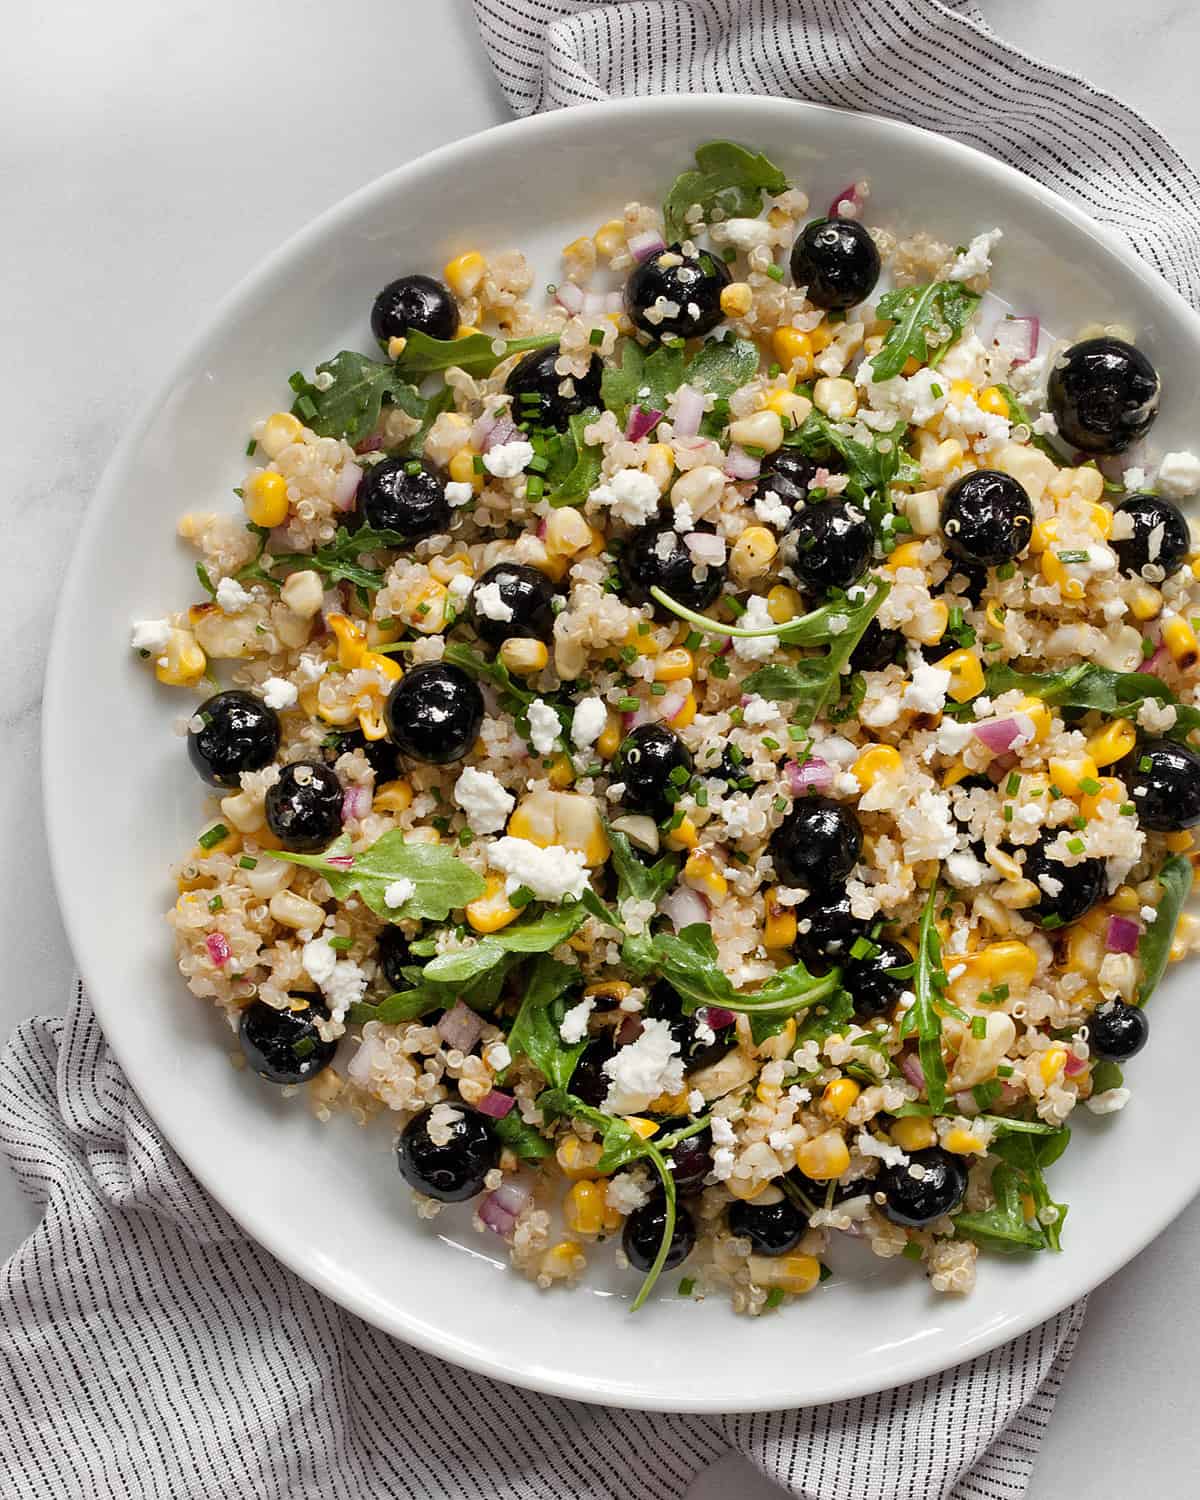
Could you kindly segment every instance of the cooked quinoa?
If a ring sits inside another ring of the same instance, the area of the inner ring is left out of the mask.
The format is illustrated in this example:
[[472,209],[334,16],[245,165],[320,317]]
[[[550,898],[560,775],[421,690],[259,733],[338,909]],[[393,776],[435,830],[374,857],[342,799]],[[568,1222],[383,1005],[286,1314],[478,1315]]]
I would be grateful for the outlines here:
[[1060,1250],[1063,1211],[1046,1181],[1077,1106],[1108,1115],[1129,1099],[1120,1065],[1146,1041],[1145,1001],[1167,962],[1197,947],[1197,922],[1184,912],[1200,793],[1196,751],[1200,540],[1178,504],[1200,489],[1200,458],[1152,448],[1159,380],[1126,329],[1092,329],[1060,342],[988,292],[1002,230],[983,225],[965,248],[931,231],[900,240],[856,183],[821,217],[765,157],[711,142],[658,208],[633,202],[564,249],[560,283],[541,291],[520,251],[465,253],[432,277],[401,275],[374,303],[375,357],[345,351],[290,384],[296,401],[253,426],[239,513],[191,511],[177,529],[197,550],[201,603],[134,624],[133,643],[161,680],[196,695],[176,724],[213,796],[168,916],[187,987],[222,1011],[239,1041],[233,1058],[327,1118],[392,1121],[401,1172],[422,1219],[469,1198],[477,1231],[507,1241],[513,1264],[541,1285],[577,1282],[594,1256],[615,1254],[640,1302],[662,1271],[683,1267],[673,1289],[757,1314],[816,1288],[835,1233],[919,1263],[935,1291],[970,1291],[979,1249]]

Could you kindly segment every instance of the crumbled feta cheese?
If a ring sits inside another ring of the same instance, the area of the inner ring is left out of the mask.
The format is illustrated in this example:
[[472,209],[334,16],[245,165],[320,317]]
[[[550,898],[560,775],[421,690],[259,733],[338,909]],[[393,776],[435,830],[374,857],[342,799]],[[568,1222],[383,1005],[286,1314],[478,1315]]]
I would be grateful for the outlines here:
[[145,651],[156,655],[166,650],[170,639],[170,625],[168,619],[154,620],[133,621],[130,641],[131,649]]
[[572,716],[571,735],[572,745],[581,750],[586,749],[593,745],[604,730],[607,720],[607,708],[602,700],[595,697],[581,699],[576,705]]
[[444,487],[444,495],[447,502],[452,508],[458,508],[467,504],[474,498],[474,491],[472,485],[466,481],[448,481]]
[[491,582],[474,588],[474,606],[477,612],[488,619],[503,623],[511,622],[515,613],[502,597],[499,583]]
[[1045,412],[1034,418],[1031,424],[1031,430],[1033,434],[1048,437],[1058,435],[1058,426],[1056,420],[1051,413]]
[[461,606],[470,595],[474,586],[474,580],[467,574],[456,574],[450,581],[447,586],[450,599],[456,607]]
[[997,227],[973,238],[965,252],[959,254],[947,277],[952,281],[964,282],[987,273],[991,268],[990,252],[1003,236],[1003,231]]
[[910,1159],[903,1150],[894,1144],[877,1138],[865,1130],[860,1130],[855,1140],[855,1147],[862,1156],[878,1158],[887,1166],[907,1166]]
[[295,705],[298,699],[298,688],[287,679],[271,676],[263,684],[263,701],[269,707],[275,710],[285,710]]
[[694,1089],[689,1092],[687,1100],[687,1108],[690,1115],[698,1115],[702,1113],[705,1107],[706,1102],[702,1093],[698,1089]]
[[1145,905],[1140,908],[1140,913],[1141,919],[1149,925],[1154,923],[1158,916],[1158,912],[1156,907],[1149,905]]
[[649,1192],[632,1173],[623,1173],[610,1180],[607,1186],[605,1200],[606,1204],[623,1215],[627,1215],[644,1206],[649,1200]]
[[318,986],[329,1004],[331,1019],[337,1022],[343,1021],[350,1006],[358,1002],[366,991],[367,977],[358,964],[350,960],[340,960],[326,938],[320,937],[305,943],[301,955],[301,963],[304,970]]
[[1200,491],[1200,457],[1188,450],[1166,453],[1160,464],[1157,482],[1158,493],[1169,498],[1178,499],[1193,495]]
[[[1122,478],[1123,486],[1127,492],[1131,494],[1144,488],[1147,482],[1147,474],[1144,468],[1137,466],[1131,466],[1124,471]],[[1130,523],[1129,534],[1132,535],[1132,527]],[[1113,535],[1116,535],[1115,526]]]
[[502,829],[515,804],[515,798],[501,784],[492,772],[466,766],[460,774],[453,789],[454,800],[466,815],[468,823],[473,832],[480,835],[495,833]]
[[407,878],[400,878],[387,884],[384,890],[384,903],[390,910],[395,910],[403,906],[414,894],[416,887],[414,882]]
[[610,507],[615,518],[633,526],[644,525],[656,515],[661,500],[658,485],[650,475],[638,469],[626,468],[617,471],[607,482],[590,490],[589,503]]
[[743,724],[748,728],[762,726],[780,717],[780,710],[775,702],[753,695],[743,707]]
[[1120,1111],[1124,1108],[1130,1096],[1130,1090],[1125,1087],[1116,1087],[1095,1095],[1085,1101],[1088,1111],[1098,1115],[1104,1115]]
[[505,836],[488,845],[486,851],[489,866],[507,875],[506,890],[508,895],[524,885],[536,899],[557,904],[567,897],[579,900],[588,884],[585,855],[555,844],[544,848],[524,839]]
[[936,747],[940,754],[953,756],[959,754],[971,740],[973,732],[971,724],[947,719],[939,725],[936,736]]
[[899,716],[901,709],[900,697],[892,694],[885,694],[873,702],[866,702],[861,706],[859,716],[862,723],[870,728],[884,727],[894,722]]
[[666,1020],[650,1018],[643,1022],[643,1029],[635,1041],[622,1047],[603,1064],[603,1072],[610,1081],[603,1108],[609,1114],[624,1115],[646,1108],[660,1094],[677,1094],[683,1086],[684,1072],[679,1043]]
[[713,1115],[710,1126],[713,1142],[717,1145],[732,1145],[735,1140],[735,1133],[729,1120],[723,1116]]
[[483,1054],[485,1062],[494,1072],[499,1073],[508,1067],[512,1061],[512,1057],[509,1047],[501,1040],[497,1040],[486,1047]]
[[984,865],[971,853],[958,851],[947,856],[945,863],[947,877],[955,888],[974,888],[980,886],[988,876],[988,867]]
[[1057,898],[1063,891],[1063,881],[1047,873],[1043,873],[1038,876],[1038,884],[1044,892],[1052,898]]
[[524,471],[534,456],[533,446],[527,441],[519,439],[494,446],[483,457],[483,465],[488,472],[498,478],[512,478]]
[[573,1045],[581,1041],[587,1033],[589,1017],[596,1003],[594,998],[585,998],[565,1012],[559,1027],[559,1034],[562,1041],[568,1045]]
[[308,686],[320,680],[325,674],[328,668],[328,662],[323,659],[304,654],[298,660],[294,669],[294,674],[299,680],[302,685]]
[[734,1164],[734,1154],[731,1147],[722,1147],[713,1152],[713,1161],[712,1176],[716,1182],[728,1181],[732,1175]]
[[331,976],[337,961],[337,954],[326,938],[317,938],[305,944],[300,955],[303,969],[321,989]]
[[758,246],[767,246],[771,245],[772,227],[766,220],[751,218],[731,218],[712,227],[711,238],[717,245],[731,245],[742,252],[748,252]]
[[252,595],[234,578],[227,577],[220,580],[216,588],[215,601],[222,611],[229,614],[239,613],[252,602]]
[[693,507],[685,498],[674,503],[673,514],[673,529],[680,534],[685,534],[694,530],[696,522]]
[[903,706],[924,713],[940,713],[945,705],[946,694],[951,681],[951,673],[947,670],[923,663],[914,670],[911,682],[905,688],[902,700]]
[[[780,642],[776,634],[772,633],[760,636],[733,638],[733,650],[739,659],[749,661],[766,661],[779,650]],[[775,625],[770,615],[766,597],[752,594],[747,602],[745,611],[738,621],[740,627],[758,629]]]
[[538,755],[547,756],[553,753],[556,742],[562,732],[558,713],[542,699],[535,699],[528,709],[531,742]]
[[786,530],[791,520],[793,512],[783,499],[772,489],[764,489],[754,497],[754,508],[757,518],[764,523],[781,531]]

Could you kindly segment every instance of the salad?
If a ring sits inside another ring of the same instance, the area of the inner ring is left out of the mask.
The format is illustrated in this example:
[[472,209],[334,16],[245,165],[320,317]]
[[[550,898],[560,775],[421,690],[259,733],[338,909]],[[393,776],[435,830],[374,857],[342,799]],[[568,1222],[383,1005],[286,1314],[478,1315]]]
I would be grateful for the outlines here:
[[456,1203],[541,1286],[578,1281],[595,1255],[615,1255],[639,1306],[666,1271],[680,1296],[720,1293],[753,1315],[817,1288],[834,1235],[851,1234],[952,1294],[971,1289],[979,1252],[1059,1252],[1068,1212],[1050,1183],[1076,1113],[1110,1115],[1130,1099],[1122,1068],[1148,1042],[1148,1002],[1168,962],[1197,947],[1197,922],[1185,913],[1199,805],[1200,539],[1179,503],[1200,489],[1200,458],[1152,448],[1161,381],[1129,330],[1094,327],[1060,341],[989,293],[1003,231],[981,225],[965,245],[895,232],[856,182],[821,214],[766,156],[720,140],[700,147],[661,205],[631,203],[563,248],[559,280],[542,291],[521,253],[465,248],[436,277],[402,268],[369,308],[373,352],[343,351],[290,381],[292,401],[252,427],[238,510],[191,510],[177,529],[197,550],[197,603],[135,624],[131,642],[162,682],[197,695],[176,726],[214,802],[178,866],[170,924],[187,987],[222,1011],[237,1038],[234,1063],[328,1117],[392,1121],[400,1177],[425,1220]]

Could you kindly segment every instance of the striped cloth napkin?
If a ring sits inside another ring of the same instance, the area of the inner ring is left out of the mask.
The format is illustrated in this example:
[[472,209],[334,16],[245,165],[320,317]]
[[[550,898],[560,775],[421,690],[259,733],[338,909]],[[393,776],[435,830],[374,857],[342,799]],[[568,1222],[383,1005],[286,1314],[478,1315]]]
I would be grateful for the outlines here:
[[[111,1056],[80,987],[67,1016],[25,1022],[0,1058],[0,1145],[44,1217],[0,1275],[0,1494],[7,1500],[201,1500],[561,1500],[677,1500],[696,1476],[733,1449],[801,1500],[1020,1500],[1084,1316],[1082,1302],[1007,1346],[924,1382],[837,1406],[716,1418],[617,1411],[525,1393],[447,1365],[387,1337],[328,1302],[242,1235],[162,1140]],[[908,0],[474,0],[484,41],[513,109],[519,114],[614,95],[697,90],[783,94],[903,118],[989,150],[1073,199],[1121,233],[1193,302],[1200,301],[1200,183],[1167,143],[1131,110],[1079,80],[1036,63],[991,36],[970,6]]]

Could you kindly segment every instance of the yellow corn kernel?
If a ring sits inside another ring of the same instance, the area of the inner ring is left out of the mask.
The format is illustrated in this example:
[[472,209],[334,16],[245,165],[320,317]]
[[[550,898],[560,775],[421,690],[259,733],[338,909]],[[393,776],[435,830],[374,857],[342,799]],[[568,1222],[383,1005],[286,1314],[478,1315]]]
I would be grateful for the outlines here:
[[995,386],[988,386],[981,390],[976,397],[977,406],[986,413],[1007,418],[1009,414],[1008,404],[1002,392]]
[[781,1085],[774,1083],[760,1082],[756,1088],[755,1095],[759,1102],[773,1106],[777,1105],[782,1093]]
[[621,1218],[605,1204],[605,1186],[593,1181],[581,1180],[574,1183],[564,1196],[564,1221],[568,1229],[575,1233],[593,1235],[608,1227],[616,1228]]
[[798,616],[803,611],[803,601],[796,590],[784,585],[776,585],[767,593],[767,612],[774,623],[783,624]]
[[448,465],[448,472],[451,480],[461,483],[470,483],[476,494],[483,489],[484,475],[476,472],[474,461],[477,455],[470,446],[461,449],[452,456]]
[[1058,523],[1057,518],[1052,517],[1041,521],[1036,521],[1032,528],[1029,546],[1029,551],[1034,554],[1040,554],[1051,548],[1058,538]]
[[482,331],[478,326],[467,324],[462,324],[455,335],[455,339],[459,340],[479,335]]
[[934,600],[921,613],[918,629],[914,638],[923,644],[936,645],[943,639],[948,624],[949,614],[948,608],[942,600]]
[[644,1117],[632,1116],[622,1117],[625,1124],[642,1139],[648,1139],[657,1133],[660,1127],[658,1122]]
[[734,544],[730,556],[730,569],[735,579],[741,583],[746,583],[763,575],[770,566],[778,551],[778,543],[773,533],[764,526],[752,525],[745,529]]
[[764,400],[764,409],[774,413],[781,418],[786,427],[792,428],[801,426],[811,411],[812,403],[805,397],[787,389],[775,389]]
[[986,1148],[980,1139],[970,1131],[962,1127],[955,1126],[948,1131],[942,1141],[943,1148],[953,1154],[967,1155],[972,1154],[982,1154]]
[[585,1261],[582,1245],[578,1241],[563,1240],[543,1252],[539,1264],[540,1275],[556,1280],[568,1279],[584,1269]]
[[692,888],[703,892],[716,901],[722,901],[728,894],[728,882],[709,854],[699,851],[693,851],[689,856],[684,866],[683,879]]
[[753,1049],[759,1057],[781,1060],[789,1056],[795,1045],[797,1031],[795,1019],[788,1016],[779,1032],[765,1039]]
[[997,848],[987,849],[985,856],[988,863],[1006,879],[1015,881],[1021,878],[1022,868],[1011,854],[1004,850]]
[[852,772],[864,790],[870,789],[880,777],[892,776],[901,769],[902,761],[900,754],[894,747],[878,744],[869,746],[861,753],[853,765]]
[[393,780],[378,787],[374,794],[372,804],[373,810],[382,812],[401,813],[405,811],[411,806],[413,799],[413,788],[407,780]]
[[237,829],[230,830],[217,842],[205,848],[197,844],[191,852],[191,859],[200,860],[207,856],[220,854],[231,855],[239,852],[242,847],[242,835]]
[[627,243],[627,234],[624,220],[612,219],[600,226],[593,237],[596,248],[599,253],[610,259],[621,252]]
[[[486,878],[485,894],[466,905],[465,911],[468,923],[474,931],[483,934],[495,932],[506,926],[518,917],[520,911],[509,904],[505,890],[506,882],[502,874],[492,872]],[[414,829],[414,833],[423,831]]]
[[427,825],[412,828],[404,834],[404,843],[411,844],[437,845],[441,843],[441,835],[437,829]]
[[833,341],[834,331],[827,321],[823,321],[818,326],[808,332],[808,336],[811,342],[814,353],[820,353]]
[[803,1254],[793,1254],[780,1257],[752,1256],[752,1277],[756,1284],[770,1286],[798,1296],[807,1294],[820,1282],[821,1264],[814,1256]]
[[1163,596],[1159,590],[1147,584],[1136,584],[1129,600],[1130,611],[1134,618],[1141,622],[1145,622],[1155,619],[1161,614],[1163,606]]
[[1174,853],[1181,853],[1186,852],[1192,848],[1194,843],[1194,836],[1190,830],[1183,830],[1166,835],[1164,842],[1169,852]]
[[823,377],[817,380],[813,388],[813,404],[822,412],[835,421],[844,421],[854,417],[858,408],[858,391],[852,381],[842,378]]
[[549,658],[547,646],[540,640],[532,637],[511,637],[502,642],[498,652],[500,659],[509,672],[521,675],[529,675],[542,670],[547,666]]
[[601,732],[596,742],[596,749],[601,758],[607,760],[617,753],[622,738],[621,725],[619,719],[610,711],[605,727]]
[[976,975],[988,981],[990,987],[1000,983],[1007,983],[1012,987],[1028,987],[1036,973],[1038,962],[1036,952],[1025,943],[1009,939],[987,945],[974,954],[965,955],[961,962],[966,962]]
[[683,647],[676,647],[666,650],[655,662],[654,675],[655,681],[667,683],[693,677],[695,672],[695,662],[692,653]]
[[1128,719],[1118,719],[1112,721],[1096,732],[1088,739],[1086,749],[1098,767],[1104,767],[1120,761],[1133,750],[1138,738],[1134,725]]
[[661,1094],[652,1099],[647,1107],[652,1113],[669,1117],[680,1116],[688,1113],[688,1101],[689,1091],[685,1089],[675,1095]]
[[357,716],[361,733],[368,741],[378,741],[384,739],[387,735],[387,726],[383,715],[377,707],[360,707],[357,712]]
[[327,617],[327,623],[337,642],[338,664],[346,670],[352,670],[360,666],[366,648],[365,633],[358,624],[342,613],[334,612]]
[[1050,710],[1043,700],[1026,694],[1017,705],[1015,712],[1025,715],[1032,722],[1034,742],[1040,742],[1048,736],[1051,727],[1052,717]]
[[936,1140],[936,1133],[930,1120],[919,1116],[908,1116],[895,1120],[889,1131],[892,1142],[906,1152],[912,1152],[924,1149],[934,1144]]
[[258,526],[272,528],[280,525],[286,520],[288,513],[287,482],[281,474],[270,470],[262,469],[252,474],[245,484],[243,496],[243,504],[249,521]]
[[563,751],[559,751],[552,757],[551,764],[547,772],[547,778],[551,787],[557,790],[564,790],[570,787],[575,782],[575,770],[570,755]]
[[1070,574],[1056,551],[1048,549],[1041,556],[1040,570],[1047,583],[1058,586],[1062,600],[1066,602],[1077,602],[1083,599],[1086,591],[1084,581]]
[[935,663],[938,667],[951,673],[951,680],[948,690],[948,696],[958,703],[965,703],[982,694],[985,684],[984,670],[978,654],[966,649],[961,649],[952,652]]
[[1113,522],[1113,513],[1107,506],[1093,502],[1089,507],[1089,522],[1102,540],[1108,538],[1111,533]]
[[770,1185],[769,1180],[750,1177],[732,1177],[726,1181],[725,1186],[732,1196],[742,1201],[751,1201],[761,1195]]
[[191,631],[180,628],[171,628],[166,646],[155,662],[155,673],[157,680],[166,685],[191,686],[197,683],[203,675],[207,666],[207,658]]
[[666,835],[666,844],[673,849],[696,849],[698,842],[698,833],[694,823],[686,814],[679,826]]
[[578,509],[566,506],[553,510],[547,522],[544,540],[547,552],[553,555],[568,557],[575,556],[589,545],[592,539],[592,530]]
[[790,949],[797,936],[797,919],[794,908],[781,906],[778,902],[776,892],[777,888],[769,888],[765,894],[765,918],[763,932],[763,945],[770,950]]
[[1179,917],[1169,951],[1169,957],[1172,962],[1178,962],[1194,950],[1197,929],[1200,925],[1200,920],[1192,914],[1185,912]]
[[697,710],[697,702],[693,692],[689,692],[686,696],[683,705],[670,720],[671,727],[677,731],[686,727],[692,723],[695,718]]
[[1054,1082],[1063,1071],[1067,1060],[1067,1053],[1064,1047],[1058,1046],[1052,1046],[1041,1054],[1038,1065],[1039,1072],[1044,1082],[1048,1085]]
[[985,610],[985,617],[989,626],[1001,634],[1004,630],[1007,608],[994,599],[987,603]]
[[257,446],[265,452],[268,458],[273,459],[278,458],[285,448],[298,441],[303,431],[301,422],[290,412],[276,412],[267,418]]
[[837,1178],[848,1168],[850,1161],[849,1151],[841,1134],[835,1130],[831,1130],[801,1144],[796,1152],[796,1164],[801,1172],[816,1181],[825,1181]]
[[975,773],[961,759],[947,769],[942,778],[941,784],[943,789],[948,789]]
[[595,868],[604,863],[611,851],[596,804],[591,797],[568,791],[543,789],[526,794],[509,818],[508,833],[512,836],[526,839],[542,848],[558,845],[582,853],[589,867]]
[[902,568],[917,569],[922,569],[921,553],[922,543],[918,541],[911,541],[901,544],[894,548],[885,561],[884,566],[888,571],[894,572]]
[[450,260],[443,268],[443,279],[457,297],[465,299],[474,295],[478,289],[486,271],[486,263],[482,254],[476,251],[469,251]]
[[783,370],[794,374],[801,379],[807,379],[813,372],[813,359],[816,348],[812,335],[790,327],[776,329],[771,338],[772,352]]
[[1188,620],[1177,614],[1163,617],[1162,630],[1162,639],[1175,663],[1184,668],[1192,666],[1200,653],[1195,632]]
[[408,341],[407,337],[400,335],[392,335],[387,341],[386,352],[391,360],[398,360],[407,348]]
[[1076,923],[1067,929],[1063,940],[1064,952],[1062,967],[1065,972],[1080,974],[1093,978],[1097,975],[1104,956],[1104,945],[1100,935],[1082,924]]
[[750,286],[743,282],[732,282],[724,287],[720,295],[720,308],[726,317],[741,317],[750,311],[752,304],[752,292]]
[[948,395],[948,400],[955,405],[961,405],[967,398],[975,396],[976,388],[972,381],[962,378],[951,380]]
[[402,670],[398,662],[389,655],[370,651],[364,651],[359,664],[364,669],[377,671],[389,684],[399,681],[402,675]]
[[1068,797],[1075,798],[1081,793],[1081,783],[1085,781],[1093,782],[1098,780],[1098,768],[1094,759],[1090,755],[1085,754],[1069,757],[1052,757],[1048,764],[1051,782]]
[[823,1112],[833,1118],[841,1119],[845,1117],[859,1096],[861,1090],[859,1084],[850,1078],[840,1078],[830,1082],[823,1091],[820,1103],[820,1107]]
[[583,1141],[572,1134],[561,1141],[556,1150],[556,1160],[563,1173],[572,1181],[594,1179],[600,1175],[596,1169],[603,1149],[599,1141]]
[[1109,899],[1108,906],[1115,911],[1129,913],[1137,911],[1142,904],[1137,892],[1126,884],[1117,889]]

